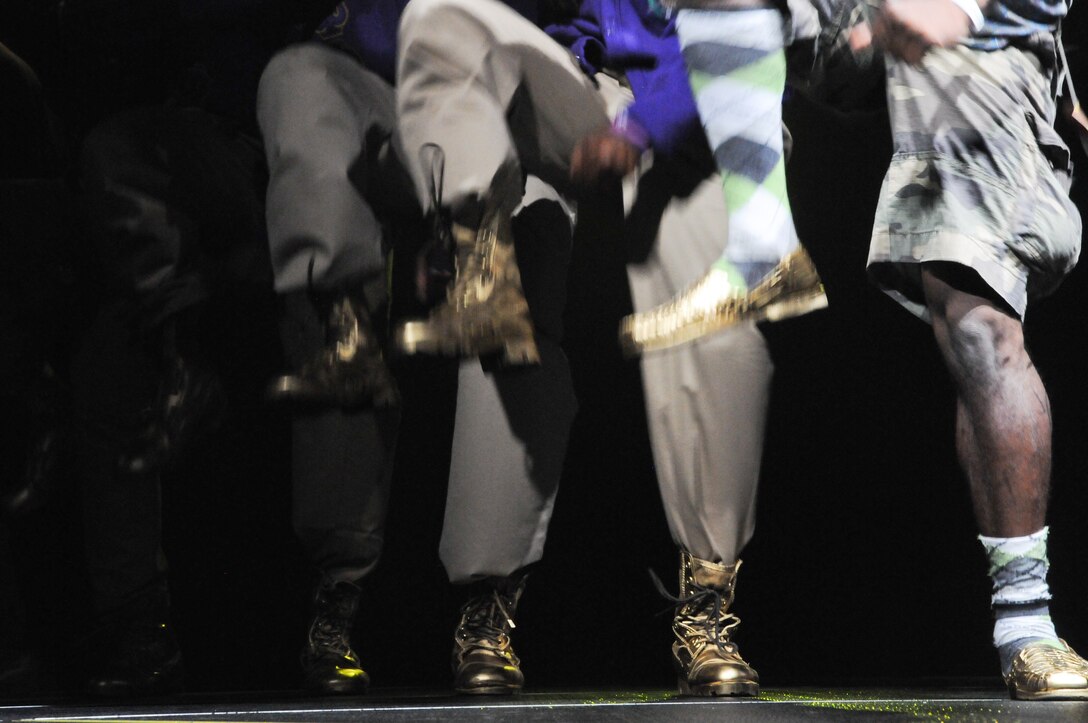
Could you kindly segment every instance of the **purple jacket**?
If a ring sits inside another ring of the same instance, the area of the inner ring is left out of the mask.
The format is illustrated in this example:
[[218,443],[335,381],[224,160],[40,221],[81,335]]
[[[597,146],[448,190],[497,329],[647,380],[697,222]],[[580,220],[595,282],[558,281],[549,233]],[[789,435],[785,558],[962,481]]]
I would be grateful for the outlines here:
[[654,13],[646,0],[582,0],[579,18],[567,24],[549,26],[546,30],[552,37],[572,51],[586,73],[592,75],[604,68],[625,72],[634,94],[634,102],[627,111],[629,120],[633,120],[645,130],[652,148],[659,153],[671,156],[687,143],[702,139],[702,130],[676,33],[674,20]]

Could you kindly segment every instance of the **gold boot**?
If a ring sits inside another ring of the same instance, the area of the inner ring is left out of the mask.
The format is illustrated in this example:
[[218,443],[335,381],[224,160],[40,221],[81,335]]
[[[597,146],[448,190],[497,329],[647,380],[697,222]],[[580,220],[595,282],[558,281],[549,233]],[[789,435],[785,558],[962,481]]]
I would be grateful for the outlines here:
[[819,275],[807,252],[801,246],[781,260],[752,290],[746,293],[731,283],[725,270],[713,268],[693,285],[670,301],[649,311],[632,314],[622,319],[619,334],[621,348],[630,357],[644,352],[669,348],[704,337],[745,321],[774,321],[804,314],[827,306],[827,301]]
[[1064,699],[1088,699],[1088,662],[1080,656],[1063,640],[1059,649],[1047,642],[1029,643],[1017,654],[1005,679],[1011,698],[1019,700]]
[[361,297],[346,294],[318,299],[308,292],[295,292],[284,296],[281,328],[285,353],[296,370],[275,378],[266,391],[266,397],[273,403],[303,407],[352,409],[393,407],[399,405],[399,395],[393,378],[382,357],[381,349],[370,320],[370,314]]
[[427,320],[403,322],[395,331],[394,343],[399,352],[406,354],[422,353],[461,356],[476,356],[499,352],[505,364],[536,364],[541,360],[535,342],[529,310],[523,291],[515,254],[509,213],[493,209],[487,213],[477,231],[453,223],[452,233],[456,246],[457,260],[455,277],[447,292],[447,300],[432,311]]
[[461,617],[455,632],[452,659],[455,691],[464,694],[512,694],[520,692],[524,684],[524,677],[520,669],[520,661],[512,647],[510,632],[515,626],[513,619],[527,576],[522,572],[503,578],[497,578],[478,583],[478,592],[461,607]]
[[681,557],[679,604],[673,622],[673,630],[677,639],[672,648],[679,679],[680,694],[699,696],[756,696],[759,691],[758,673],[742,658],[736,645],[729,637],[741,620],[728,611],[734,597],[736,576],[741,564],[740,560],[731,566],[699,559],[682,550]]

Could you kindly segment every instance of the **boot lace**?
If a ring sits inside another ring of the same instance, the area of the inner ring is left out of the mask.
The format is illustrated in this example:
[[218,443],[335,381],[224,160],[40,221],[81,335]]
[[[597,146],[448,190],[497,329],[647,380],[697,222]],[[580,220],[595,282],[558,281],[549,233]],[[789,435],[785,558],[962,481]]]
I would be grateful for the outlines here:
[[462,609],[462,617],[457,632],[457,641],[463,651],[475,648],[495,649],[502,650],[510,647],[509,630],[516,627],[509,605],[498,590],[491,590],[489,593],[475,597],[467,602]]
[[1088,677],[1088,663],[1068,647],[1060,649],[1046,645],[1033,645],[1024,649],[1020,655],[1025,670],[1030,674],[1045,677],[1051,674],[1061,672],[1073,672]]
[[441,290],[446,287],[455,274],[453,254],[455,245],[451,232],[451,222],[448,210],[442,207],[444,171],[444,153],[441,147],[433,143],[425,143],[420,150],[420,164],[425,169],[429,168],[427,189],[431,204],[429,237],[417,257],[416,295],[419,301],[428,304],[437,301]]
[[310,629],[309,638],[311,654],[334,654],[355,659],[350,644],[350,621],[352,617],[352,601],[345,596],[329,595],[315,616]]
[[310,638],[313,649],[325,653],[333,653],[341,655],[348,655],[351,651],[345,631],[339,622],[325,617],[317,617],[311,627]]
[[710,643],[723,652],[733,652],[735,647],[730,638],[731,632],[740,624],[740,620],[736,615],[729,613],[727,609],[732,600],[732,594],[724,595],[718,589],[692,584],[693,591],[689,595],[677,596],[668,592],[658,576],[651,570],[650,575],[658,593],[675,604],[674,631],[683,644],[696,646],[697,652]]

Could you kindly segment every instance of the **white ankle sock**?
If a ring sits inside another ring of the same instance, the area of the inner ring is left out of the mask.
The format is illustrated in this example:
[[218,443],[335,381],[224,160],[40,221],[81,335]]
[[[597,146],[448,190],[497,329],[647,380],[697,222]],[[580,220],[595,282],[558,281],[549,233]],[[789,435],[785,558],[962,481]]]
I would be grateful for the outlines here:
[[1046,553],[1048,528],[1044,528],[1028,536],[1005,538],[979,536],[989,560],[989,574],[993,582],[992,604],[995,619],[993,642],[1000,655],[1003,672],[1007,673],[1012,660],[1026,642],[1042,640],[1057,643],[1057,635],[1049,614],[1048,602],[1051,598],[1046,579],[1049,564]]

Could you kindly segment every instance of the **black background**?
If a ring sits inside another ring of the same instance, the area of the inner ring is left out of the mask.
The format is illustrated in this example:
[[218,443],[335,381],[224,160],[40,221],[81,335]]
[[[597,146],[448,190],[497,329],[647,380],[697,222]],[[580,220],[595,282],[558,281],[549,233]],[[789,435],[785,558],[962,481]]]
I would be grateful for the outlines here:
[[[737,639],[767,685],[985,678],[996,682],[996,657],[990,648],[989,584],[953,448],[953,392],[926,327],[868,284],[864,270],[872,213],[890,150],[883,115],[843,118],[794,97],[785,112],[796,141],[788,178],[797,226],[825,278],[830,309],[766,329],[776,366],[755,537],[745,551],[735,610],[743,620]],[[566,340],[581,404],[543,563],[533,572],[518,618],[515,640],[530,687],[671,686],[667,603],[652,589],[648,568],[673,581],[677,562],[660,505],[648,444],[637,365],[621,359],[614,345],[616,322],[629,308],[615,217],[586,205],[571,274]],[[254,401],[236,405],[230,425],[164,484],[165,546],[170,563],[175,618],[191,690],[290,689],[297,685],[297,660],[313,578],[290,532],[287,425]],[[405,409],[384,561],[367,583],[355,640],[375,685],[444,687],[449,679],[449,651],[457,604],[437,558],[452,415],[452,365],[422,361],[400,366]],[[1051,509],[1052,612],[1062,634],[1076,647],[1088,648],[1086,529],[1088,462],[1088,322],[1088,271],[1082,265],[1053,296],[1034,305],[1025,321],[1029,347],[1050,393],[1054,417],[1054,479]],[[79,570],[78,496],[72,491],[42,513],[8,524],[5,585],[19,583],[29,607],[26,623],[64,659],[87,629],[87,605]],[[1073,188],[1081,211],[1088,209],[1084,183]],[[20,437],[8,436],[6,474]]]

